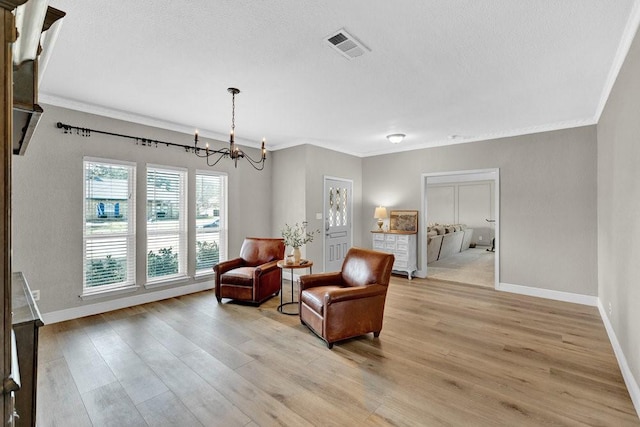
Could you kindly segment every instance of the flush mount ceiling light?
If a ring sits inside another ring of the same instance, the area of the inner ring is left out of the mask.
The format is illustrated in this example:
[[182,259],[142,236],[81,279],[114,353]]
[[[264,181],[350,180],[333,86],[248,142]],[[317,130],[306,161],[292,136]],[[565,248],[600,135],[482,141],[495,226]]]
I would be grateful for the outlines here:
[[405,137],[407,135],[399,133],[397,134],[391,134],[386,137],[391,143],[396,144],[400,143]]

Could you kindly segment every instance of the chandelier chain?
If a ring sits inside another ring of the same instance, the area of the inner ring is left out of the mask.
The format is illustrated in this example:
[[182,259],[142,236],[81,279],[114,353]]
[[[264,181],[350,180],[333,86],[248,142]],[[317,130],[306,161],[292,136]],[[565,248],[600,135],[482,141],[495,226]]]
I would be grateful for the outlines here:
[[232,131],[235,131],[235,92],[232,92],[232,125],[231,127]]

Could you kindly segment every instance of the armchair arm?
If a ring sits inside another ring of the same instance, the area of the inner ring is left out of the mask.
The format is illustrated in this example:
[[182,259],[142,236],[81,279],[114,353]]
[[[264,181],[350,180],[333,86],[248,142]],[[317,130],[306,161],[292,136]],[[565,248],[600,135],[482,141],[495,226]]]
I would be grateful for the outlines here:
[[343,286],[342,276],[342,272],[337,272],[324,273],[305,275],[300,277],[300,290],[306,289],[319,286]]
[[238,268],[244,265],[244,260],[238,257],[233,259],[221,262],[214,266],[214,270],[217,274],[221,275],[233,269]]
[[325,295],[325,304],[328,305],[335,303],[356,299],[372,297],[386,294],[387,287],[379,284],[374,284],[372,285],[357,287],[348,287],[335,289],[328,291]]
[[256,277],[262,275],[260,274],[265,274],[275,270],[279,269],[279,267],[277,267],[278,260],[274,260],[264,264],[257,266],[254,271],[254,276]]

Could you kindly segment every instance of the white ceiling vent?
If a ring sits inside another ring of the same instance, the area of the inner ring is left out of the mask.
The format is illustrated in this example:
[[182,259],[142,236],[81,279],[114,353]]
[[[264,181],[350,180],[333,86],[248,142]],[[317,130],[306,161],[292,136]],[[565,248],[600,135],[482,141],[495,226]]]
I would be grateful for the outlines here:
[[353,36],[348,33],[342,28],[327,38],[329,45],[349,60],[361,56],[366,52],[370,52],[370,49],[368,48]]

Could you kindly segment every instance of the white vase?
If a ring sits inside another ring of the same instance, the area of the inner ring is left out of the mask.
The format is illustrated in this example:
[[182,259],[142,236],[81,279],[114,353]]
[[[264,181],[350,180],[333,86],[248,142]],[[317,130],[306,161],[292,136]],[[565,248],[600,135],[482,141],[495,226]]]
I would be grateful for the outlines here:
[[301,255],[300,248],[298,247],[294,247],[292,253],[292,254],[294,257],[295,264],[299,264],[301,259]]

